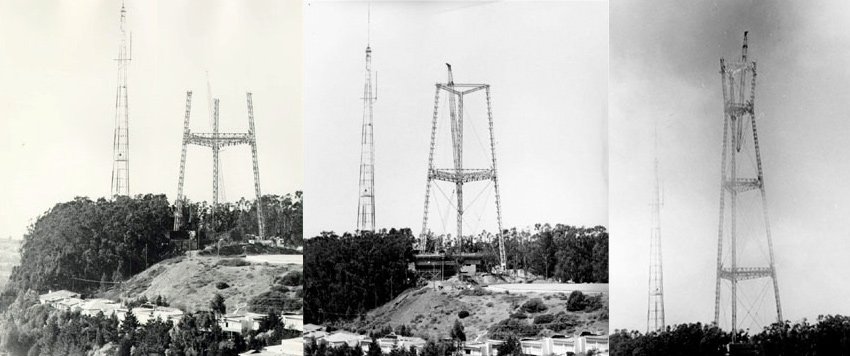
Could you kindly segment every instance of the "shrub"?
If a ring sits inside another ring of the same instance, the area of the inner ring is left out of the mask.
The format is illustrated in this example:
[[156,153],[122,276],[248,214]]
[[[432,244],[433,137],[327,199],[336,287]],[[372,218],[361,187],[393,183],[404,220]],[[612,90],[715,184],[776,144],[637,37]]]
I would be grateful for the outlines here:
[[585,296],[581,291],[576,290],[571,293],[567,302],[567,307],[566,307],[568,311],[580,311],[585,309],[586,305]]
[[464,310],[463,310],[458,313],[458,317],[461,319],[468,317],[471,314],[468,311]]
[[555,315],[551,314],[543,314],[535,317],[534,316],[533,323],[536,324],[547,324],[552,323],[555,319]]
[[228,283],[224,282],[219,282],[217,283],[216,284],[216,288],[220,290],[223,289],[229,288],[230,287]]
[[299,286],[303,284],[303,273],[299,271],[292,271],[280,278],[280,283],[284,285],[291,286]]
[[543,302],[540,298],[533,298],[522,305],[522,310],[528,313],[534,313],[546,311],[548,308]]

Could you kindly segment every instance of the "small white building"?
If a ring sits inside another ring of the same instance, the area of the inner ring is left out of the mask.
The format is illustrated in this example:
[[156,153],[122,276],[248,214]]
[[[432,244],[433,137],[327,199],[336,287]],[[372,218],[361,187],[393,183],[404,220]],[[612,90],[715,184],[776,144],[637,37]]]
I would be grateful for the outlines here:
[[60,300],[68,298],[79,298],[82,296],[78,293],[65,290],[60,290],[58,291],[50,291],[47,293],[39,296],[39,302],[42,304],[51,304]]

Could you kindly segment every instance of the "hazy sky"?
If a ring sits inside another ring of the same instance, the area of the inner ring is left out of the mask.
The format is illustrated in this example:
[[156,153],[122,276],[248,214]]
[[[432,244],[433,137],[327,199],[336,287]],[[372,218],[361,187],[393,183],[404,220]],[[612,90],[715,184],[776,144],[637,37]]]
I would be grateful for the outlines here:
[[[186,90],[193,90],[192,130],[209,133],[205,71],[209,71],[213,96],[220,98],[222,132],[247,132],[246,90],[253,92],[262,192],[282,195],[303,187],[302,111],[303,45],[301,1],[127,1],[128,28],[132,31],[133,59],[129,68],[130,194],[164,193],[173,200],[176,190]],[[21,235],[34,217],[59,202],[78,196],[100,197],[109,195],[117,78],[115,58],[118,50],[120,1],[0,1],[0,105],[0,165],[4,173],[0,179],[0,236]],[[254,196],[250,148],[243,146],[223,149],[224,186],[228,200]],[[211,150],[195,146],[188,151],[185,194],[194,201],[211,199]]]
[[[490,83],[505,227],[523,227],[542,222],[584,225],[607,225],[607,129],[608,7],[606,2],[373,2],[371,6],[371,42],[374,67],[378,74],[378,98],[374,113],[374,130],[376,153],[376,227],[411,227],[417,234],[421,227],[431,120],[434,103],[434,83],[446,81],[445,62],[452,63],[456,83]],[[356,223],[365,46],[367,42],[367,2],[309,2],[305,9],[305,65],[306,163],[305,234],[310,237],[324,230],[353,231]],[[470,112],[465,121],[476,126],[466,131],[467,168],[476,168],[475,162],[483,162],[482,147],[489,147],[482,102],[469,99],[465,105]],[[434,231],[454,231],[454,217],[445,217],[448,205],[432,200],[430,225]],[[476,233],[484,229],[494,232],[492,194],[488,209],[466,214]],[[468,203],[485,186],[469,184],[465,188]],[[438,167],[450,167],[451,161],[446,150],[438,152]],[[450,195],[453,189],[445,185],[432,191],[432,196]],[[443,135],[438,147],[448,148],[447,135]],[[441,116],[441,131],[446,129],[447,116]],[[485,191],[480,201],[489,198]]]
[[750,30],[750,58],[758,62],[756,106],[768,204],[775,247],[779,285],[785,319],[796,321],[824,314],[850,314],[850,285],[842,282],[843,272],[850,267],[847,218],[850,213],[850,191],[846,182],[850,174],[850,124],[847,120],[850,105],[850,33],[846,29],[850,14],[850,3],[842,1],[778,2],[746,1],[683,2],[671,1],[618,1],[611,5],[610,131],[611,317],[611,327],[645,330],[646,326],[653,123],[658,120],[661,167],[665,202],[662,219],[667,324],[713,320],[722,120],[722,97],[719,72],[719,57],[739,58],[743,31]]

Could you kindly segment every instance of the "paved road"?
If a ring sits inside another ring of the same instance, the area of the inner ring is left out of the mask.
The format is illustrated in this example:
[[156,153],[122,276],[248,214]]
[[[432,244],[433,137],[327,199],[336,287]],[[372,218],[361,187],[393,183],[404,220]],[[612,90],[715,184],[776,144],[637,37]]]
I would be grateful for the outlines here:
[[569,293],[576,290],[586,293],[593,294],[601,293],[606,294],[608,293],[608,284],[580,284],[558,283],[534,283],[530,284],[496,284],[485,287],[491,291],[500,292],[504,292],[505,291],[525,293],[529,292],[546,293]]
[[245,260],[254,263],[284,264],[296,264],[303,265],[303,255],[250,255],[245,257]]

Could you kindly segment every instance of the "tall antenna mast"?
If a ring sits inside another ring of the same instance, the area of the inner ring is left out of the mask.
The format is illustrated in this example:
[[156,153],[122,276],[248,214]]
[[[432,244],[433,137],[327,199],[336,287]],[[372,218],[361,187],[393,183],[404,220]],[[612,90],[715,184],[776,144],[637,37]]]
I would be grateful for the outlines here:
[[371,5],[369,5],[367,20],[367,46],[365,52],[365,80],[363,96],[362,98],[364,102],[363,109],[361,136],[361,150],[359,184],[359,198],[357,222],[357,227],[358,231],[375,231],[375,207],[374,184],[374,159],[373,122],[373,106],[377,98],[372,86],[371,49],[369,41],[369,33]]
[[661,195],[658,150],[658,145],[657,124],[655,130],[654,186],[651,203],[652,219],[652,226],[650,240],[650,253],[648,311],[647,318],[647,332],[658,331],[664,330],[665,326],[665,314],[664,305],[663,282],[662,253],[661,244],[660,209],[662,204]]
[[128,111],[127,76],[127,69],[132,56],[129,50],[131,40],[126,28],[126,10],[123,1],[120,13],[120,28],[121,36],[118,54],[116,60],[118,64],[118,75],[115,106],[113,156],[113,164],[110,193],[112,197],[129,195],[129,156]]
[[[745,310],[744,318],[750,317],[754,323],[762,321],[756,319],[759,311],[754,308],[763,304],[766,293],[757,293],[761,288],[751,291],[757,295],[759,300],[744,300],[750,293],[739,293],[739,288],[745,287],[742,282],[758,279],[769,278],[772,283],[775,305],[776,321],[783,321],[774,258],[773,246],[768,217],[762,165],[754,111],[754,99],[756,79],[756,63],[748,61],[748,49],[747,32],[745,32],[740,62],[727,62],[721,58],[721,74],[724,105],[724,132],[721,174],[721,190],[719,220],[715,304],[715,323],[721,324],[721,298],[725,296],[723,280],[728,281],[728,291],[731,302],[731,321],[729,325],[733,343],[741,324],[738,319],[739,299]],[[759,191],[763,226],[754,226],[752,218],[738,219],[739,215],[758,204],[742,204],[739,208],[738,200],[747,197],[746,192]],[[751,159],[737,160],[738,154],[744,146],[746,127],[745,122],[749,122],[752,136],[751,146],[755,157],[755,167],[749,167]],[[767,261],[753,259],[762,255],[757,251],[751,251],[742,249],[753,246],[762,248],[766,241],[768,253]],[[763,227],[765,241],[758,241],[754,235]],[[738,227],[744,227],[742,235],[738,236]],[[755,178],[739,177],[754,174]],[[745,243],[740,243],[740,239],[746,239]],[[742,267],[738,263],[751,265]],[[764,287],[763,292],[770,290]]]
[[[221,201],[225,201],[226,199],[225,187],[223,177],[223,171],[221,168],[221,164],[219,154],[216,152],[219,150],[214,148],[214,162],[213,162],[215,174],[214,178],[215,196],[213,198],[214,202]],[[207,88],[208,114],[210,123],[210,127],[215,133],[220,128],[219,124],[218,117],[215,113],[214,102],[212,95],[209,73],[208,71],[206,72]]]

